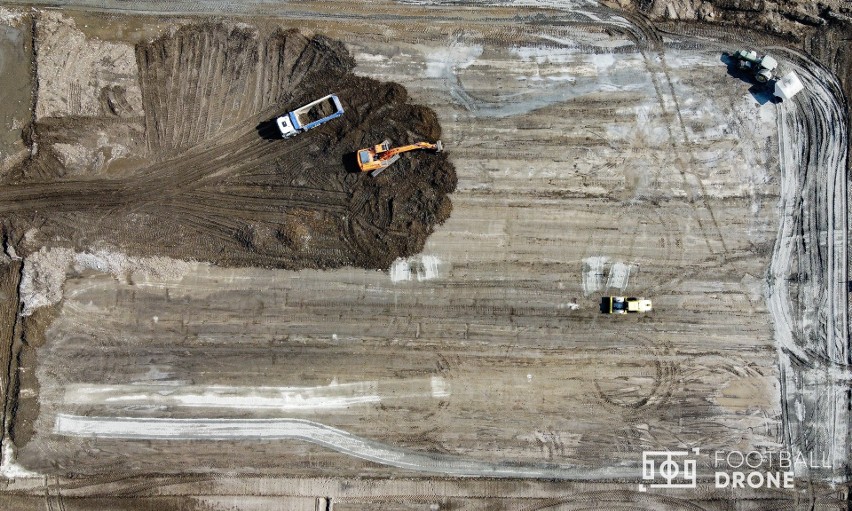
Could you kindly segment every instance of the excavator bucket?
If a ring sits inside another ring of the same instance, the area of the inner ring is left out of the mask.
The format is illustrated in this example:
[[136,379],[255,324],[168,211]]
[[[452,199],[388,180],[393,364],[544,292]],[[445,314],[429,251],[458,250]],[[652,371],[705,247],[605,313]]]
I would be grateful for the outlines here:
[[441,141],[439,140],[438,140],[435,145],[435,152],[438,153],[442,152],[443,150],[443,146]]

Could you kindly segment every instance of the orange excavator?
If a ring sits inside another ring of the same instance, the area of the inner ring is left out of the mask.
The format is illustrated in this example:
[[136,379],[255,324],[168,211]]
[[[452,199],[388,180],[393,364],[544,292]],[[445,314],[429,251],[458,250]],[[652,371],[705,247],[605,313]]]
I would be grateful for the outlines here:
[[359,167],[362,172],[368,172],[372,171],[372,176],[376,176],[395,162],[400,158],[400,154],[410,151],[421,149],[433,150],[436,152],[443,152],[443,147],[440,139],[434,144],[426,142],[419,142],[414,144],[393,148],[390,147],[390,141],[386,140],[380,144],[367,148],[359,150],[357,154],[357,159]]

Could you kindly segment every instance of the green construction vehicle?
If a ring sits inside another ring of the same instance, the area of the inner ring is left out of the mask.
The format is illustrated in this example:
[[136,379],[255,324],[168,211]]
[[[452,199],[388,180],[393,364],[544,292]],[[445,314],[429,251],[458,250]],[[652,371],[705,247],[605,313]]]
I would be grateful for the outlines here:
[[754,76],[755,80],[761,83],[766,83],[775,78],[778,62],[772,57],[767,55],[759,56],[756,51],[742,50],[738,50],[731,56],[737,61],[737,65],[740,70],[749,72]]

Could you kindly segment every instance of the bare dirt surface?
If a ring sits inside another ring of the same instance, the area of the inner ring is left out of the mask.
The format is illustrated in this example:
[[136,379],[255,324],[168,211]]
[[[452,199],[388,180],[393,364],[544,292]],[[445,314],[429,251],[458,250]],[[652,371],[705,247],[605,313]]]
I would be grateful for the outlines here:
[[[39,53],[39,68],[63,85],[57,88],[49,80],[41,82],[40,117],[32,134],[39,151],[16,171],[0,193],[3,212],[12,213],[11,230],[22,233],[37,225],[38,236],[18,248],[24,254],[48,243],[82,249],[101,243],[135,256],[160,255],[232,265],[296,268],[326,268],[347,265],[385,269],[397,258],[417,253],[435,226],[448,218],[452,207],[447,195],[455,189],[455,172],[444,155],[423,154],[402,160],[378,180],[357,172],[352,152],[388,137],[397,144],[440,138],[440,127],[432,110],[408,103],[403,87],[352,75],[354,61],[340,44],[321,36],[305,37],[296,30],[276,29],[264,36],[251,26],[190,25],[135,48],[135,55],[117,43],[99,43],[90,59],[98,66],[107,58],[126,63],[113,76],[99,68],[92,74],[113,79],[110,85],[66,86],[70,67],[66,54],[87,44],[73,23],[52,14],[45,16],[47,47]],[[282,141],[272,118],[330,92],[340,95],[347,115],[300,137]],[[128,140],[125,144],[102,142],[97,168],[84,166],[93,159],[88,141],[96,138]],[[138,65],[138,87],[127,85],[124,76]],[[133,122],[134,116],[141,119],[145,129]],[[72,97],[70,106],[58,99]]]
[[[0,323],[7,369],[0,509],[179,509],[302,510],[847,509],[848,459],[847,108],[842,81],[780,34],[745,31],[729,23],[663,21],[657,5],[622,5],[620,13],[586,3],[539,2],[534,6],[373,3],[368,11],[346,2],[153,2],[120,5],[121,13],[107,0],[81,0],[76,11],[25,10],[19,23],[34,22],[36,96],[34,130],[23,130],[39,150],[7,176],[0,197],[5,235],[0,292],[8,296]],[[779,451],[806,455],[827,466],[796,468],[796,490],[714,488],[712,451]],[[798,72],[808,90],[790,102],[776,103],[727,70],[720,53],[743,46],[770,47],[784,69]],[[700,448],[697,488],[640,491],[643,451]],[[388,138],[401,143],[439,137],[449,152],[409,154],[376,181],[351,171],[353,150]],[[343,99],[345,117],[289,141],[277,140],[272,117],[331,92]],[[653,298],[655,312],[642,316],[602,316],[597,305],[607,293]],[[61,42],[85,52],[76,77]]]
[[[800,100],[800,111],[791,117],[785,108],[779,121],[781,168],[786,170],[782,184],[781,225],[770,271],[769,291],[779,347],[786,443],[807,445],[831,459],[835,467],[841,467],[839,480],[848,480],[852,424],[849,417],[850,399],[847,383],[837,383],[838,374],[849,374],[850,362],[848,313],[851,305],[848,282],[848,171],[852,166],[852,158],[845,148],[831,149],[832,144],[849,145],[848,121],[852,112],[852,57],[852,5],[843,1],[807,2],[743,1],[720,1],[636,2],[618,0],[606,3],[632,13],[641,12],[653,20],[675,19],[707,25],[736,26],[765,32],[756,38],[771,48],[766,51],[782,51],[778,45],[804,50],[837,78],[812,67],[796,69],[814,93]],[[801,63],[802,53],[792,52],[790,56]],[[827,175],[824,169],[844,169]],[[779,38],[774,43],[766,35]]]
[[19,13],[0,8],[0,36],[0,104],[5,105],[0,116],[0,121],[7,129],[0,131],[0,177],[6,174],[10,168],[17,164],[29,154],[21,136],[21,131],[30,125],[33,105],[31,98],[32,82],[28,79],[32,75],[30,67],[31,63],[29,56],[32,52],[31,43],[31,25],[22,22],[24,17]]

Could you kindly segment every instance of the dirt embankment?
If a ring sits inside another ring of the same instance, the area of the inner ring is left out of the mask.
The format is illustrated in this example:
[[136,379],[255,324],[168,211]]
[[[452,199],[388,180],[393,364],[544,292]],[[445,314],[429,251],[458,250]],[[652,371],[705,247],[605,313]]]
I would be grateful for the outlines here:
[[[295,30],[264,30],[246,25],[204,24],[187,26],[134,48],[143,114],[121,75],[121,84],[99,83],[100,91],[82,89],[81,96],[96,95],[101,102],[88,114],[81,99],[67,115],[45,115],[37,120],[31,143],[37,143],[38,151],[12,173],[0,190],[0,212],[18,235],[30,232],[18,249],[23,256],[45,245],[60,245],[82,250],[105,246],[138,256],[160,255],[223,264],[289,268],[328,268],[349,265],[386,269],[395,259],[419,252],[436,225],[447,219],[452,208],[448,196],[456,187],[456,174],[446,155],[420,152],[407,155],[377,178],[356,171],[354,151],[389,138],[395,145],[440,138],[440,127],[435,113],[427,107],[410,104],[404,87],[353,75],[354,61],[342,44],[322,36],[307,36]],[[274,117],[330,93],[338,93],[345,110],[344,116],[287,141],[279,138]],[[71,156],[110,136],[124,140],[121,157],[104,166],[69,171]],[[63,25],[54,23],[46,34],[62,33]]]
[[825,0],[818,2],[798,0],[639,0],[603,0],[604,4],[617,9],[642,12],[653,20],[671,20],[698,21],[727,24],[792,38],[802,38],[811,27],[821,27],[852,22],[852,7],[846,0]]

